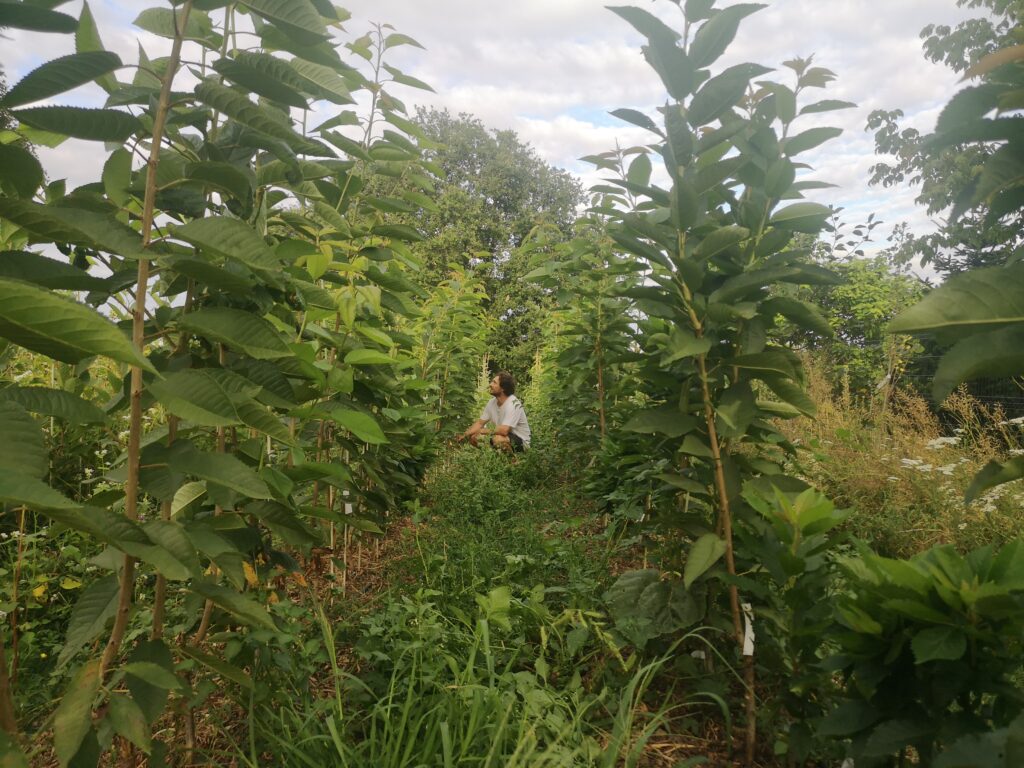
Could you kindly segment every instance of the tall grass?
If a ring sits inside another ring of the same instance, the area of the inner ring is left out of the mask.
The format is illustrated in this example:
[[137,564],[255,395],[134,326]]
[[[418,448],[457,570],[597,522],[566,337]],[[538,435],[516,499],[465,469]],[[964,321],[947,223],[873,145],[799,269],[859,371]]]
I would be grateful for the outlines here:
[[841,506],[854,509],[848,523],[850,531],[884,555],[906,557],[938,544],[952,544],[962,551],[1024,535],[1024,484],[1018,482],[999,487],[967,507],[963,496],[975,473],[990,460],[1017,454],[1024,448],[1024,424],[1010,419],[997,407],[988,407],[960,389],[936,409],[918,393],[897,389],[888,400],[858,405],[847,396],[836,397],[820,366],[812,359],[806,361],[811,395],[818,408],[817,419],[786,422],[781,426],[789,438],[802,449],[795,468]]

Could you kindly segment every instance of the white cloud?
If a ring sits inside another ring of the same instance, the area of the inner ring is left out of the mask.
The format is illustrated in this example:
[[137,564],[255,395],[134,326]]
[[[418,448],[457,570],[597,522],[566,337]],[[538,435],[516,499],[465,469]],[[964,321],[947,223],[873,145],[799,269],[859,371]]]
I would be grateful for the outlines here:
[[[389,23],[420,41],[428,50],[405,46],[392,50],[394,64],[435,86],[436,95],[404,88],[397,94],[409,103],[442,107],[475,115],[492,128],[512,128],[548,162],[578,174],[589,184],[599,176],[577,161],[579,156],[646,141],[645,132],[606,115],[611,110],[625,105],[650,113],[665,98],[661,83],[640,55],[641,36],[605,7],[606,0],[522,0],[516,3],[482,3],[477,0],[350,0],[344,4],[354,16],[346,25],[349,36],[363,34],[373,22]],[[868,169],[874,162],[872,138],[863,131],[868,113],[877,108],[903,108],[910,124],[927,132],[939,110],[956,88],[955,75],[923,60],[918,32],[928,22],[954,23],[965,15],[952,0],[892,0],[884,4],[862,0],[776,0],[745,22],[722,65],[748,60],[778,67],[785,58],[814,54],[816,63],[834,70],[838,78],[822,96],[857,102],[858,108],[806,119],[806,126],[832,124],[846,129],[843,137],[808,155],[817,179],[835,182],[840,188],[817,195],[820,200],[844,206],[851,217],[874,211],[891,223],[907,218],[916,227],[931,227],[926,217],[913,203],[914,191],[868,188]],[[158,55],[166,54],[170,42],[132,28],[129,23],[145,5],[127,0],[93,0],[91,5],[105,43],[127,62],[135,62],[138,41]],[[12,31],[0,59],[12,83],[42,60],[73,51],[73,37]],[[52,175],[65,174],[73,185],[96,177],[103,158],[94,145],[72,142],[40,153]],[[62,98],[63,103],[99,104],[103,94],[93,86]],[[672,3],[636,3],[677,24],[678,11]],[[77,15],[82,4],[75,2],[61,6],[62,11]],[[328,116],[335,108],[318,104],[317,118]],[[792,78],[782,67],[773,76]]]

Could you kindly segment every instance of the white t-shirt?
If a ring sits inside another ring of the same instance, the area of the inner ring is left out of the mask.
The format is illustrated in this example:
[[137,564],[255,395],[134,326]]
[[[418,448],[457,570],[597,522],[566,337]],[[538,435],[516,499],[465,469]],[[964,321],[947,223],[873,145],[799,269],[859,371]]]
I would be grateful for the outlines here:
[[510,394],[499,408],[497,399],[492,397],[483,410],[480,419],[486,422],[492,422],[498,426],[510,426],[510,432],[520,438],[526,447],[530,446],[531,432],[522,403],[516,396]]

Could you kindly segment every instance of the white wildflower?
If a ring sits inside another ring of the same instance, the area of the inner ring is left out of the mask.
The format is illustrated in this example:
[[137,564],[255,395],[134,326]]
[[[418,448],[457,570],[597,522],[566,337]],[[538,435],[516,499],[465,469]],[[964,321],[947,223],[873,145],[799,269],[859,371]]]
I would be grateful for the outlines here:
[[936,468],[936,471],[948,476],[952,475],[957,465],[958,464],[953,463]]
[[929,450],[937,450],[947,446],[953,446],[959,443],[960,438],[956,436],[942,436],[934,439],[928,442],[926,446]]
[[906,467],[914,467],[920,465],[924,463],[922,459],[906,458],[902,458],[901,463]]
[[958,525],[958,529],[962,531],[966,529],[967,527],[967,522],[963,522]]

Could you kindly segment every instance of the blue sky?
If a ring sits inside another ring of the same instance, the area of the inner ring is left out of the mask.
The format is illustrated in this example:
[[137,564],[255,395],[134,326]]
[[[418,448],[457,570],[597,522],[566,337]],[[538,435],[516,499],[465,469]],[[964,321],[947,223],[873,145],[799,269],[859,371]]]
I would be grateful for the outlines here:
[[[434,95],[409,89],[399,95],[410,105],[418,103],[474,114],[490,127],[514,130],[549,162],[577,174],[588,185],[599,177],[578,157],[647,140],[645,132],[622,123],[607,113],[623,105],[651,113],[664,99],[661,83],[641,58],[639,36],[599,0],[520,0],[515,3],[483,3],[478,0],[351,0],[342,3],[354,16],[345,26],[349,35],[358,37],[374,22],[388,23],[420,41],[427,50],[406,47],[396,50],[396,65],[435,86]],[[767,7],[748,19],[722,65],[748,60],[775,67],[784,59],[815,54],[815,62],[836,72],[838,79],[822,96],[857,102],[859,108],[831,114],[805,125],[829,124],[844,128],[844,135],[808,156],[818,178],[840,186],[818,195],[819,201],[844,206],[851,224],[875,212],[890,225],[905,220],[918,232],[935,226],[913,202],[913,189],[876,190],[868,187],[868,169],[875,161],[872,137],[863,130],[868,112],[877,108],[902,108],[912,126],[930,131],[940,108],[959,87],[953,74],[923,60],[918,32],[926,23],[954,23],[966,15],[950,0],[768,0]],[[151,3],[122,0],[94,0],[90,3],[106,46],[127,61],[135,61],[137,40],[157,52],[166,50],[170,43],[132,28],[131,20]],[[0,55],[8,80],[12,83],[43,60],[72,51],[73,41],[67,36],[12,32]],[[96,177],[103,159],[91,146],[71,141],[41,154],[52,175],[59,166],[73,185]],[[59,99],[60,103],[95,104],[102,99],[98,87],[87,87]],[[637,4],[669,19],[679,11],[668,1],[633,0]],[[77,15],[82,5],[79,0],[61,5],[61,11]]]

